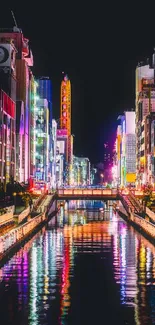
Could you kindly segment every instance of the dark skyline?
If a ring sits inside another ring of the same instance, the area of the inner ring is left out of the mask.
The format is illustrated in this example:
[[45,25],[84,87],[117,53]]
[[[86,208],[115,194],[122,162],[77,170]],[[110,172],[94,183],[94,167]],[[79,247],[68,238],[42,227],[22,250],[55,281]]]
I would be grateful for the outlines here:
[[[53,86],[53,116],[56,120],[59,118],[60,96],[60,85],[62,77],[62,71],[68,74],[72,85],[72,133],[75,135],[74,140],[74,153],[78,156],[88,156],[93,164],[103,160],[104,141],[108,141],[113,142],[115,135],[117,124],[117,116],[127,110],[135,107],[135,69],[138,61],[142,61],[151,56],[155,44],[153,11],[150,7],[145,9],[137,6],[129,7],[122,4],[106,4],[103,11],[103,7],[96,4],[77,2],[70,2],[54,2],[50,4],[31,6],[30,2],[26,2],[23,9],[22,3],[10,7],[14,12],[18,26],[23,32],[25,37],[29,39],[34,58],[34,66],[32,70],[36,78],[40,76],[50,76]],[[2,10],[3,14],[1,18],[0,27],[13,27],[14,23],[9,9]]]

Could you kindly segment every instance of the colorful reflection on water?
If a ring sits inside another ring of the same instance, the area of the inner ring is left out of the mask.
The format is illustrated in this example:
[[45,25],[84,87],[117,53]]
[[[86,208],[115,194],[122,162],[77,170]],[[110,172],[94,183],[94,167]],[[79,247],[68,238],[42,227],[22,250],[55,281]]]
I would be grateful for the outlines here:
[[135,325],[155,324],[155,247],[136,232],[112,210],[112,206],[97,202],[79,202],[73,201],[61,208],[59,214],[51,220],[48,226],[44,228],[20,249],[0,270],[0,319],[2,324],[31,325],[48,324],[70,325],[105,324],[130,324]]

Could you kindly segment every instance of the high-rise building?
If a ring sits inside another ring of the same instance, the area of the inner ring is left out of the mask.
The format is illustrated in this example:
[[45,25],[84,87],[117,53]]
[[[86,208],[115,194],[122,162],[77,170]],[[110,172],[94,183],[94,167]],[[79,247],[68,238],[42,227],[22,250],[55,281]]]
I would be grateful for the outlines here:
[[110,183],[112,179],[112,172],[111,174],[112,166],[112,151],[108,142],[104,143],[103,157],[103,161],[104,169],[103,178],[101,178],[101,182],[102,184],[104,180],[105,183]]
[[66,129],[67,131],[67,135],[70,136],[71,134],[71,84],[69,79],[67,75],[64,75],[64,77],[61,83],[61,88],[60,101],[61,99],[60,108],[60,128],[62,129]]
[[115,182],[118,186],[119,185],[121,184],[121,160],[122,144],[122,134],[121,125],[118,125],[117,129],[116,142],[116,156],[117,154],[116,165],[117,171],[115,174],[114,172]]
[[16,173],[15,166],[16,153],[15,148],[16,144],[15,139],[16,139],[15,134],[15,119],[16,107],[15,103],[6,93],[1,90],[0,91],[0,182],[4,184],[4,189],[6,189],[6,185],[9,181],[11,177],[15,179],[15,171]]
[[153,58],[151,64],[146,63],[141,63],[137,66],[136,71],[136,181],[137,187],[149,184],[155,185],[155,179],[154,166],[155,162],[154,151],[154,132],[155,110],[155,82],[154,78],[155,72],[155,54],[153,54]]
[[24,145],[24,105],[23,101],[18,101],[17,99],[16,104],[16,177],[15,177],[17,181],[21,183],[24,182],[25,177],[24,174],[25,167],[24,162],[24,149],[23,151]]
[[106,169],[110,167],[112,162],[112,155],[110,147],[108,142],[107,142],[105,143],[104,144],[104,149],[103,156],[104,154],[103,159],[104,169]]
[[49,173],[49,116],[48,101],[45,99],[38,99],[37,102],[37,108],[35,111],[35,183],[43,182],[45,183],[50,184]]
[[118,119],[120,121],[120,125],[118,125],[117,132],[117,142],[116,146],[117,150],[117,163],[118,171],[117,169],[118,175],[118,185],[125,187],[129,185],[135,185],[136,177],[136,144],[135,123],[135,112],[131,111],[126,111],[123,115],[119,116]]
[[[57,181],[59,178],[59,185],[61,182],[61,186],[63,184],[68,184],[68,179],[67,175],[68,171],[68,165],[66,156],[67,154],[67,147],[68,143],[67,141],[68,139],[67,134],[67,130],[65,129],[57,129],[57,140],[56,144],[57,146]],[[61,174],[61,176],[58,175]],[[60,158],[61,155],[61,160]],[[60,162],[60,167],[59,165]]]
[[74,181],[74,185],[77,186],[85,186],[90,185],[90,162],[88,158],[83,157],[79,157],[73,156],[73,167]]
[[16,64],[15,64],[17,49],[12,39],[3,36],[0,29],[0,178],[4,185],[4,189],[6,189],[6,185],[9,181],[10,177],[15,178],[16,172],[16,135],[15,131],[16,127]]
[[32,73],[30,77],[29,97],[29,115],[30,113],[29,121],[30,127],[29,138],[30,158],[30,172],[29,183],[31,189],[32,187],[33,189],[35,180],[36,164],[36,114],[38,109],[37,105],[38,95],[38,85]]
[[90,184],[92,185],[96,185],[96,183],[97,179],[96,181],[97,168],[96,168],[93,166],[91,166],[90,171]]
[[[31,73],[30,68],[33,64],[33,58],[32,53],[29,47],[29,40],[23,36],[22,30],[16,27],[9,29],[0,29],[1,58],[1,65],[3,67],[0,71],[0,87],[10,96],[13,101],[18,101],[18,114],[21,114],[18,121],[22,121],[23,110],[24,110],[23,123],[24,123],[22,148],[19,150],[22,150],[21,160],[20,165],[21,167],[18,171],[16,168],[16,173],[17,179],[22,179],[26,184],[29,180],[30,174],[30,146],[29,142],[30,126],[30,118],[29,95],[30,77]],[[17,173],[21,172],[23,174],[21,176]],[[20,145],[17,141],[17,147]],[[20,129],[18,124],[18,130]],[[10,66],[10,62],[12,62]]]
[[56,170],[57,162],[56,158],[57,152],[57,124],[56,120],[52,119],[52,145],[53,143],[52,147],[52,151],[50,161],[52,161],[52,173],[51,178],[52,176],[51,184],[51,186],[54,190],[56,187],[56,183],[57,185],[56,178]]
[[49,77],[39,77],[41,78],[37,79],[38,87],[38,92],[39,98],[44,99],[46,99],[48,103],[49,115],[49,150],[50,154],[49,159],[49,176],[52,182],[52,159],[53,145],[54,145],[52,141],[53,137],[52,136],[52,83]]
[[67,139],[66,148],[65,159],[64,163],[65,173],[65,183],[67,184],[71,184],[73,179],[73,171],[72,167],[73,163],[73,137],[71,134],[71,83],[67,75],[64,75],[61,83],[60,102],[60,129],[65,130],[66,130],[66,141]]
[[50,77],[39,77],[41,78],[37,79],[38,87],[38,94],[41,99],[46,99],[48,101],[49,115],[49,124],[52,129],[52,83],[50,79],[48,78]]

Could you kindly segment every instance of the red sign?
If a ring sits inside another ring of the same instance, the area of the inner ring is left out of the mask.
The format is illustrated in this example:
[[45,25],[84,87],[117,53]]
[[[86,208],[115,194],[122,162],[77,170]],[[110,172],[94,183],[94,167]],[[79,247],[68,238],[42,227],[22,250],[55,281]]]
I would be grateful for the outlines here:
[[2,107],[4,112],[5,112],[13,118],[15,118],[15,104],[13,100],[12,102],[12,100],[7,94],[2,91],[1,91]]

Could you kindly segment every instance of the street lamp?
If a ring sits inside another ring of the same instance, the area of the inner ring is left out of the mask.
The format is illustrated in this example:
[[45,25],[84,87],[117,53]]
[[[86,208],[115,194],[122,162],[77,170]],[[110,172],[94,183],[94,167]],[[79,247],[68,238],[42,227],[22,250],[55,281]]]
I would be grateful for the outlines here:
[[15,207],[14,212],[16,209],[16,197],[17,193],[15,192],[13,192],[14,201],[14,205]]
[[100,174],[101,180],[101,184],[103,187],[103,182],[104,174],[102,173]]

